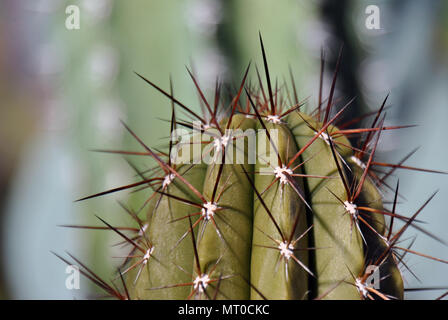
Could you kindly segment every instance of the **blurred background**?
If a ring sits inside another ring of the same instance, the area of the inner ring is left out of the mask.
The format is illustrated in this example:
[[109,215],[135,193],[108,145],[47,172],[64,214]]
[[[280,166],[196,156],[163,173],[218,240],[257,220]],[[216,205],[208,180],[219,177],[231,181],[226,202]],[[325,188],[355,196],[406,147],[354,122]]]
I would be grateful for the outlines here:
[[[182,1],[146,0],[0,0],[0,298],[19,299],[85,299],[99,292],[87,280],[81,279],[80,290],[68,290],[65,284],[67,277],[66,266],[50,252],[72,253],[105,278],[110,279],[119,259],[112,258],[114,236],[106,231],[93,232],[58,227],[65,224],[84,224],[99,225],[95,213],[117,226],[130,222],[116,201],[124,201],[136,209],[147,194],[125,192],[83,202],[73,202],[81,197],[132,182],[135,174],[122,156],[89,151],[93,149],[137,149],[135,142],[124,131],[119,120],[126,121],[149,146],[163,146],[170,129],[162,119],[170,119],[170,102],[138,78],[133,71],[141,73],[167,90],[170,74],[173,80],[175,96],[196,110],[200,109],[196,92],[184,66],[191,66],[205,91],[213,89],[216,77],[228,84],[239,81],[249,60],[261,67],[258,31],[262,33],[273,78],[281,82],[293,72],[301,100],[309,96],[310,108],[316,105],[319,82],[320,52],[324,48],[326,60],[324,92],[328,94],[328,87],[339,48],[344,44],[343,59],[337,85],[337,96],[346,100],[356,96],[355,103],[346,117],[354,117],[378,108],[388,92],[387,125],[417,124],[417,127],[383,134],[380,153],[381,160],[397,162],[417,147],[421,147],[405,164],[448,171],[446,131],[448,116],[448,2],[409,0],[380,1],[376,0],[284,0],[186,0]],[[419,217],[425,221],[424,228],[447,240],[448,213],[443,200],[448,198],[448,180],[447,176],[398,170],[391,181],[400,178],[401,192],[406,198],[399,203],[398,211],[411,216],[437,188],[439,193]],[[447,265],[408,255],[405,260],[417,277],[404,270],[407,288],[448,287]],[[448,260],[448,248],[416,230],[408,233],[417,237],[413,249]],[[433,299],[443,294],[444,290],[420,290],[406,293],[409,299]],[[147,166],[144,159],[131,159],[140,168]],[[79,12],[79,29],[74,15]]]

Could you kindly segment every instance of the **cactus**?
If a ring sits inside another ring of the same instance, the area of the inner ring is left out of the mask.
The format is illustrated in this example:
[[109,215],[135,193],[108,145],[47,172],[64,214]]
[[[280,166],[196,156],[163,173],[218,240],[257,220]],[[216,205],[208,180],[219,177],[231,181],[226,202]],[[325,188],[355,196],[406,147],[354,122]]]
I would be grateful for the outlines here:
[[[227,108],[220,97],[221,87],[217,85],[213,102],[209,102],[192,75],[205,111],[199,116],[169,92],[163,90],[142,75],[138,76],[172,101],[171,137],[167,153],[149,147],[124,123],[125,127],[145,151],[112,151],[120,154],[149,156],[157,165],[146,173],[136,169],[141,179],[135,183],[82,198],[84,200],[131,188],[152,189],[152,194],[138,212],[125,208],[135,221],[138,227],[115,227],[101,219],[105,226],[88,228],[109,229],[121,236],[130,249],[118,271],[124,289],[120,290],[100,278],[73,256],[82,272],[110,295],[120,299],[402,299],[405,291],[400,267],[407,267],[402,259],[404,254],[415,254],[444,263],[448,261],[422,254],[400,244],[404,232],[411,226],[441,241],[420,227],[416,218],[434,195],[410,218],[395,211],[399,195],[399,184],[392,188],[388,179],[396,168],[440,173],[444,172],[409,167],[402,164],[386,164],[375,161],[375,152],[385,131],[405,128],[406,126],[384,127],[384,109],[387,97],[377,112],[366,116],[374,116],[373,124],[367,128],[346,129],[347,125],[338,123],[342,114],[350,105],[350,101],[336,113],[332,112],[337,71],[336,67],[328,99],[324,103],[320,95],[318,107],[309,114],[302,111],[304,104],[298,100],[293,78],[291,80],[292,94],[285,87],[272,86],[265,50],[260,37],[267,86],[258,74],[258,85],[247,85],[248,67],[235,95]],[[191,122],[176,119],[175,107],[180,108],[196,121]],[[379,275],[377,286],[369,285],[372,270]],[[391,209],[386,209],[384,194],[392,193]],[[400,219],[403,226],[394,232],[394,223]],[[379,172],[378,167],[389,168],[388,173]],[[67,263],[72,263],[60,256]]]

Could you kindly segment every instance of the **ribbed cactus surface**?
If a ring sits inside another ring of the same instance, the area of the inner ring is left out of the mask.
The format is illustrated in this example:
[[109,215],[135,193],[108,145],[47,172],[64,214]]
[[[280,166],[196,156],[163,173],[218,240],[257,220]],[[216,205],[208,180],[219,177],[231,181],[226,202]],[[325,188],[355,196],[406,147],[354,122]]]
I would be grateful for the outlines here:
[[[375,152],[385,131],[404,128],[404,126],[384,127],[384,108],[387,97],[376,113],[365,115],[372,125],[350,130],[348,124],[359,123],[360,119],[344,123],[340,119],[350,103],[336,109],[334,95],[337,67],[327,100],[319,96],[319,103],[309,114],[303,111],[304,103],[298,100],[294,82],[280,86],[271,84],[266,56],[261,42],[266,80],[262,80],[257,70],[258,80],[255,85],[248,82],[249,67],[227,106],[221,98],[223,89],[218,84],[213,98],[208,101],[192,75],[203,107],[203,114],[195,113],[169,91],[165,91],[140,74],[142,79],[171,100],[172,108],[170,144],[165,152],[147,146],[130,127],[124,125],[142,147],[144,151],[118,153],[149,156],[156,166],[146,171],[136,170],[141,179],[136,183],[90,196],[85,199],[131,188],[149,188],[153,191],[140,211],[141,215],[127,209],[138,225],[133,228],[114,227],[103,220],[107,227],[120,235],[131,249],[119,271],[124,290],[120,291],[100,281],[100,286],[113,296],[126,299],[403,299],[404,288],[400,269],[404,253],[424,255],[399,245],[403,234],[410,226],[418,228],[416,217],[431,198],[411,217],[396,213],[399,186],[390,184],[389,178],[395,169],[417,169],[398,164],[387,164],[375,161]],[[179,108],[189,120],[179,120]],[[394,230],[393,223],[400,220],[400,229]],[[392,199],[384,200],[388,192]],[[426,256],[432,260],[445,261]]]

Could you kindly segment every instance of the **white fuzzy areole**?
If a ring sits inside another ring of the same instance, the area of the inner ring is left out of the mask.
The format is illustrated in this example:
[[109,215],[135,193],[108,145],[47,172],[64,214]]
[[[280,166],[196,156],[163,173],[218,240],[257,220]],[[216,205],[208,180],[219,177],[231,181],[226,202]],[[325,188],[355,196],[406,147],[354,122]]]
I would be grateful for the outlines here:
[[146,232],[147,229],[149,225],[148,223],[145,223],[141,228],[138,233],[139,236],[143,236],[144,232]]
[[175,174],[171,173],[164,177],[164,180],[162,184],[162,189],[165,189],[174,179],[175,178]]
[[293,251],[292,251],[294,248],[292,244],[289,244],[285,241],[282,242],[281,241],[278,247],[280,251],[281,256],[285,257],[286,260],[289,260],[293,254]]
[[280,124],[281,122],[281,120],[279,116],[277,115],[268,115],[266,118],[268,122],[270,122],[274,124]]
[[357,205],[353,203],[348,201],[344,201],[344,207],[346,211],[356,218],[358,216],[358,212]]
[[360,293],[361,293],[364,298],[366,298],[368,294],[367,286],[362,282],[360,278],[356,278],[355,281],[355,285]]
[[205,290],[207,286],[210,281],[208,274],[202,274],[202,275],[195,278],[193,282],[194,286],[194,290],[198,290],[200,293],[204,292],[204,288]]
[[207,220],[211,219],[214,215],[218,207],[216,204],[217,203],[208,202],[204,204],[203,203],[203,207],[201,211],[202,212],[202,216],[204,216],[204,219]]
[[360,159],[353,155],[350,158],[351,160],[363,170],[367,169],[366,168],[366,164],[363,163]]
[[142,260],[143,265],[146,265],[154,249],[154,247],[152,247],[148,249],[143,257],[143,262]]
[[283,167],[276,167],[274,170],[275,177],[280,179],[280,183],[283,184],[284,184],[288,183],[288,179],[285,173],[286,173],[291,176],[293,173],[293,171],[289,168],[285,166],[281,166]]
[[225,135],[219,138],[215,138],[214,141],[214,147],[216,150],[216,154],[219,152],[228,145],[230,138],[231,140],[231,135],[227,133]]
[[[319,137],[319,138],[323,140],[329,145],[330,145],[330,140],[332,140],[332,138],[327,134],[328,133],[322,132]],[[318,133],[319,132],[315,132],[316,136]]]

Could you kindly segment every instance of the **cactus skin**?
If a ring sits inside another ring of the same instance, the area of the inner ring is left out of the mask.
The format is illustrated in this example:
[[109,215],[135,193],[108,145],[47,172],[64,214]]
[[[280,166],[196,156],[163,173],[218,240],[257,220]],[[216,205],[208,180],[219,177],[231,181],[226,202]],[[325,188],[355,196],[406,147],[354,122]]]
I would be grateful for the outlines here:
[[[187,220],[181,220],[174,223],[170,223],[171,220],[180,218],[195,211],[192,207],[168,197],[155,197],[149,205],[147,219],[146,238],[150,241],[154,248],[152,253],[153,257],[148,259],[146,266],[142,268],[140,276],[138,275],[139,267],[134,271],[129,279],[140,284],[129,286],[132,296],[144,299],[184,299],[189,293],[189,287],[184,287],[168,288],[164,290],[146,290],[149,288],[163,286],[167,283],[180,283],[187,282],[191,279],[189,275],[179,271],[178,267],[188,270],[192,270],[193,262],[191,255],[193,248],[190,241],[182,241],[177,243],[189,227]],[[178,169],[179,173],[186,172],[184,176],[198,191],[202,191],[202,185],[205,175],[206,166],[202,165],[196,165],[190,168],[185,165]],[[197,201],[197,197],[184,185],[175,178],[167,187],[166,192],[172,195],[189,199],[193,201]],[[171,249],[177,245],[176,250]]]
[[[316,267],[318,286],[318,295],[323,294],[338,282],[350,276],[350,271],[355,274],[361,272],[364,261],[362,240],[358,232],[351,232],[349,215],[344,214],[344,208],[335,196],[345,200],[347,195],[340,178],[324,180],[314,179],[306,179],[310,195],[313,212],[314,234],[315,247],[324,249],[316,250]],[[304,159],[315,156],[304,165],[305,173],[326,176],[337,175],[337,168],[329,146],[323,139],[319,138],[302,154]],[[311,123],[315,129],[321,129],[322,125],[314,122],[312,118],[304,114],[292,114],[288,120],[292,128],[293,133],[299,145],[305,145],[316,133],[308,127],[306,123]],[[342,283],[329,293],[325,298],[348,299],[356,299],[360,296],[356,288],[346,283]],[[350,149],[344,147],[340,153],[344,158],[351,155]],[[344,145],[350,145],[349,141],[343,137],[339,138]],[[333,127],[329,126],[328,131],[332,131]],[[334,195],[330,194],[329,190],[333,191]]]
[[[254,224],[251,269],[251,283],[269,299],[303,299],[306,295],[308,289],[307,272],[292,261],[278,260],[279,252],[275,250],[261,246],[279,246],[270,239],[282,240],[278,231],[255,193]],[[270,209],[272,215],[277,222],[285,238],[289,236],[292,231],[295,220],[299,219],[294,235],[294,240],[304,233],[307,228],[305,205],[290,186],[277,181],[265,193],[262,197],[265,203]],[[288,155],[293,155],[298,151],[292,135],[286,125],[265,123],[267,130],[278,129],[278,141],[277,150],[283,163],[287,161]],[[305,250],[308,246],[308,236],[304,235],[295,247],[302,250],[295,254],[303,264],[308,265],[308,254]],[[274,176],[257,174],[255,178],[255,188],[261,192],[274,181]],[[258,299],[263,298],[252,288],[251,293],[251,299]],[[261,168],[266,166],[257,161],[254,172],[259,172]],[[296,179],[298,183],[303,190],[302,179]],[[263,134],[259,139],[267,137]],[[267,157],[263,153],[259,157]],[[263,128],[259,124],[259,129]]]
[[[130,240],[114,227],[107,227],[123,236],[132,248],[128,261],[120,270],[126,295],[110,287],[101,286],[110,294],[121,299],[404,299],[404,287],[398,259],[393,253],[394,243],[389,241],[392,234],[396,241],[404,230],[394,233],[386,226],[385,214],[410,224],[415,217],[432,198],[410,219],[384,209],[382,195],[378,188],[383,186],[369,177],[370,164],[377,146],[365,153],[369,158],[367,164],[358,159],[346,135],[334,125],[346,107],[331,117],[332,93],[331,91],[323,122],[319,113],[312,116],[298,111],[297,105],[288,108],[282,113],[283,106],[272,93],[264,49],[262,45],[269,96],[266,97],[260,80],[260,96],[246,90],[246,110],[242,109],[240,98],[247,74],[247,70],[237,95],[232,101],[232,113],[220,117],[216,98],[213,111],[198,88],[209,113],[199,116],[173,97],[142,76],[145,81],[203,123],[193,134],[203,133],[202,140],[193,142],[202,152],[211,150],[225,162],[207,164],[197,158],[190,158],[190,164],[173,165],[166,155],[156,154],[148,147],[126,126],[159,165],[159,171],[153,171],[153,196],[146,209],[148,214],[145,221],[139,221],[139,232]],[[256,130],[256,144],[272,145],[277,160],[266,165],[267,154],[257,151],[255,164],[249,161],[249,137],[231,135],[229,139],[234,144],[223,143],[223,138],[229,138],[227,129]],[[366,282],[369,275],[367,268],[372,265],[380,268],[380,289],[369,289]],[[378,142],[379,136],[384,129],[382,121],[379,127],[375,127],[376,119],[374,125],[364,130]],[[237,140],[244,142],[243,164],[236,161],[238,150]],[[84,198],[86,199],[133,187],[129,185]],[[229,162],[223,155],[233,150],[233,162]],[[270,137],[275,129],[278,134],[278,141]],[[268,167],[275,170],[271,173],[260,173]],[[379,119],[385,103],[376,114]],[[177,123],[173,114],[171,129]],[[395,209],[398,185],[394,202]],[[446,261],[428,257],[441,262]]]
[[[400,299],[404,299],[404,286],[402,277],[397,265],[398,263],[394,257],[389,255],[384,263],[379,268],[381,274],[391,275],[385,278],[380,281],[380,285],[383,293]],[[358,202],[361,205],[365,205],[379,210],[383,210],[382,197],[373,183],[368,178],[364,183]],[[369,243],[371,248],[364,248],[367,252],[365,260],[375,262],[386,251],[387,247],[383,239],[382,239],[376,234],[366,228],[361,228]],[[384,237],[386,234],[386,224],[384,216],[378,213],[372,213],[370,217],[369,223],[378,233]],[[355,177],[360,177],[362,173],[359,167],[349,160],[350,166]]]
[[[215,223],[218,229],[209,222],[201,221],[200,227],[204,228],[203,236],[198,240],[198,251],[200,263],[207,271],[216,264],[213,274],[216,278],[220,275],[231,277],[221,282],[218,292],[211,292],[219,299],[249,299],[250,289],[248,283],[244,280],[249,278],[250,270],[250,256],[252,239],[252,219],[253,205],[252,200],[253,194],[249,183],[239,165],[222,163],[222,174],[217,185],[217,191],[223,194],[217,202],[222,209],[216,213]],[[208,169],[204,185],[204,194],[206,199],[212,199],[221,164],[211,164]],[[254,122],[250,120],[246,121],[244,115],[235,115],[232,120],[229,129],[235,129],[239,128],[243,130],[254,128]],[[248,164],[247,154],[244,154],[244,167],[247,172],[253,172],[253,165]],[[220,232],[221,236],[216,232]]]

